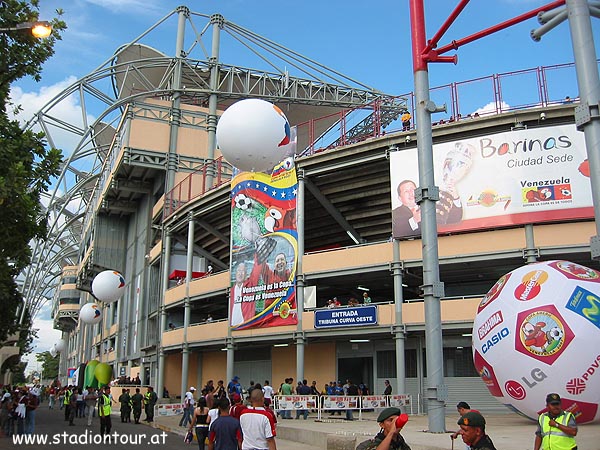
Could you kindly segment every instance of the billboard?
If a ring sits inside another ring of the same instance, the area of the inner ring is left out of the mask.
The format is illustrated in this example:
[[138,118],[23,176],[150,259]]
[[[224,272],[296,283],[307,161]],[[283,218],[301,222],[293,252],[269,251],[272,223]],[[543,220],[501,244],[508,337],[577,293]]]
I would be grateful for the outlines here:
[[[575,125],[516,130],[433,145],[435,185],[440,189],[440,199],[436,204],[436,213],[439,233],[499,227],[539,222],[593,218],[593,209],[587,157],[583,133],[576,130]],[[393,152],[390,156],[393,237],[400,238],[420,236],[421,211],[415,201],[414,191],[419,182],[418,175],[417,149]]]
[[231,181],[231,205],[232,213],[230,285],[229,319],[232,330],[297,324],[295,281],[297,261],[296,200],[297,188],[297,179],[293,158],[288,158],[276,166],[271,175],[260,172],[240,172]]

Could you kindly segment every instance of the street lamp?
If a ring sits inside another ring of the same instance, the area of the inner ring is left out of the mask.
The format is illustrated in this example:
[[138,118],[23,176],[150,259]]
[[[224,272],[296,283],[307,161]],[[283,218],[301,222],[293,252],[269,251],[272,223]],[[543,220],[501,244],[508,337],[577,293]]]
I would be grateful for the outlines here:
[[25,30],[29,29],[34,37],[39,38],[45,38],[49,36],[52,31],[52,25],[47,21],[38,21],[34,22],[26,22],[20,23],[13,27],[0,28],[0,33],[11,31]]

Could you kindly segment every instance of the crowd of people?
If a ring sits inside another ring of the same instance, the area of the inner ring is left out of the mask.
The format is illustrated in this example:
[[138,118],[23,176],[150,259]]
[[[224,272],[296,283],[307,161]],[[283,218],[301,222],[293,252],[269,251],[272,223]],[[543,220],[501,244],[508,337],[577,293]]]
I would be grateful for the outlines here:
[[[347,302],[347,306],[358,306],[362,304],[367,305],[371,304],[372,300],[368,293],[369,292],[363,292],[362,301],[354,297],[350,297]],[[336,297],[327,300],[326,307],[330,309],[343,306],[341,301]]]
[[[195,432],[200,450],[204,450],[207,441],[209,450],[238,450],[263,449],[276,450],[275,438],[277,418],[292,419],[290,410],[273,411],[272,404],[273,395],[311,395],[321,397],[328,395],[350,396],[371,394],[369,388],[363,383],[356,385],[350,380],[326,383],[320,391],[315,380],[309,385],[306,379],[294,385],[294,378],[286,378],[276,391],[266,379],[263,385],[251,381],[247,389],[242,388],[239,377],[234,376],[226,387],[221,379],[215,385],[210,379],[197,397],[193,386],[183,395],[184,411],[179,425],[188,428],[188,435]],[[36,412],[44,400],[48,400],[48,408],[64,410],[64,420],[73,427],[77,418],[84,418],[90,428],[95,417],[99,417],[101,434],[110,435],[112,407],[118,403],[121,422],[131,422],[132,412],[135,424],[139,424],[142,412],[146,412],[144,421],[151,423],[154,419],[154,409],[159,399],[150,385],[144,395],[138,386],[132,395],[131,388],[122,388],[118,399],[113,398],[110,384],[98,389],[88,386],[80,391],[76,386],[56,387],[32,386],[2,387],[0,403],[0,434],[7,436],[35,433]],[[576,450],[577,425],[573,414],[562,409],[562,400],[558,394],[552,393],[546,396],[546,409],[539,415],[533,450]],[[400,433],[407,420],[399,408],[391,407],[381,411],[376,419],[380,429],[375,437],[359,444],[357,450],[389,449],[394,450],[411,450]],[[449,436],[453,440],[461,437],[468,450],[496,450],[491,438],[486,433],[486,421],[482,414],[465,402],[458,402],[457,407],[459,429]],[[307,409],[296,410],[296,419],[307,418],[309,413]],[[393,391],[387,379],[384,395],[389,395]],[[346,419],[352,420],[352,410],[346,410]]]
[[47,400],[49,409],[58,409],[64,411],[64,419],[68,426],[76,426],[76,419],[83,419],[87,426],[91,428],[94,417],[99,416],[100,434],[110,434],[112,426],[111,417],[113,405],[120,404],[121,422],[131,422],[131,412],[133,412],[135,423],[139,425],[142,409],[146,412],[145,422],[153,422],[154,408],[158,400],[157,396],[152,387],[148,387],[144,396],[140,392],[140,388],[135,388],[135,394],[130,395],[130,389],[122,389],[122,393],[117,401],[112,397],[110,384],[98,389],[87,385],[83,390],[71,385],[63,387],[54,386],[21,386],[13,388],[5,385],[2,390],[0,405],[0,433],[4,436],[35,434],[36,411],[42,403]]

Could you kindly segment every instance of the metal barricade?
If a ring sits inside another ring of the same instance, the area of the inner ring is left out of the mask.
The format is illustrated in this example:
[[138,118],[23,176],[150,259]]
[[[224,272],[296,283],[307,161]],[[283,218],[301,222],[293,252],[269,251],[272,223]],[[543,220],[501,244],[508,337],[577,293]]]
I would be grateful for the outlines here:
[[293,395],[289,396],[281,395],[277,395],[273,397],[273,410],[284,418],[286,417],[288,410],[290,413],[289,418],[292,412],[296,412],[298,416],[298,411],[302,412],[305,411],[316,410],[320,420],[319,397],[315,395]]

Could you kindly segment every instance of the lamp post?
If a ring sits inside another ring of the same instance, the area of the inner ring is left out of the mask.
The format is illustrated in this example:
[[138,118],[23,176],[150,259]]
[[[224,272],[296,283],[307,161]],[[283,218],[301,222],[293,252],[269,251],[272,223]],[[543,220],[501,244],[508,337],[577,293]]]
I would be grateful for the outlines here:
[[11,31],[27,30],[31,30],[32,35],[37,38],[46,38],[51,34],[52,30],[52,26],[50,22],[46,21],[38,21],[34,22],[25,22],[17,24],[13,27],[0,28],[0,33],[5,33]]

